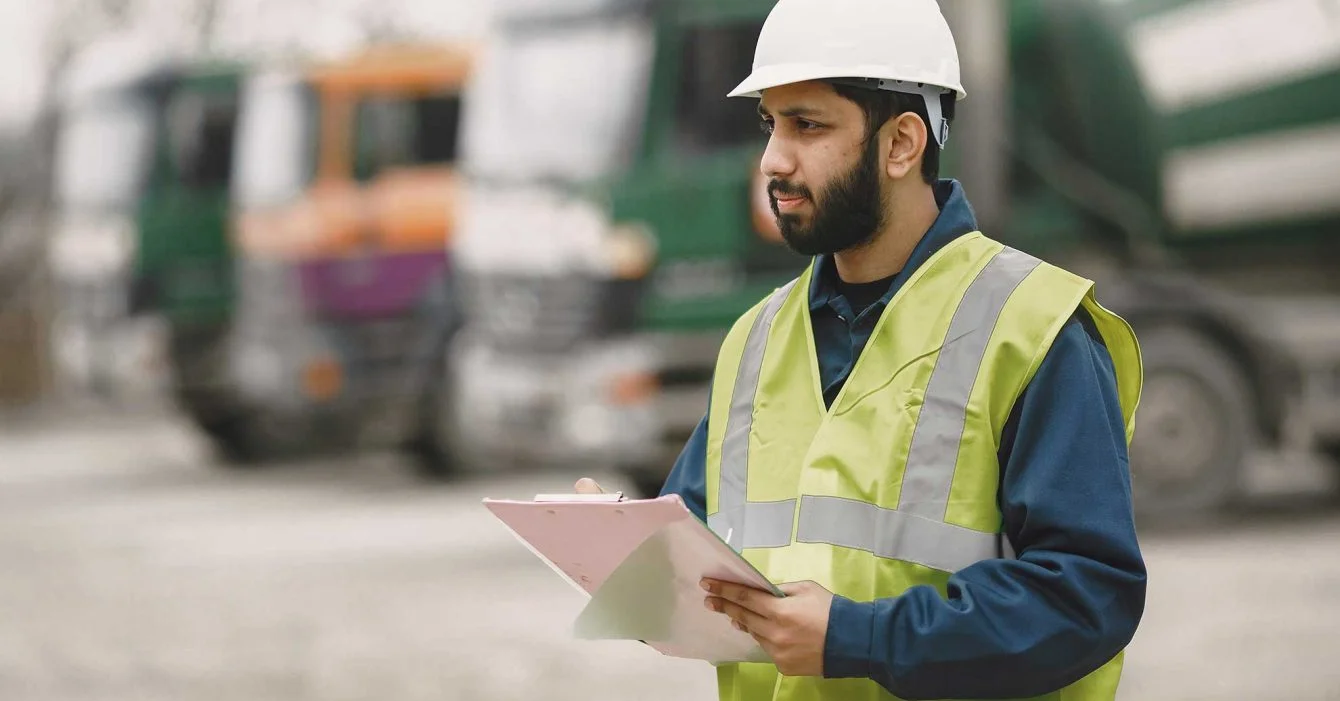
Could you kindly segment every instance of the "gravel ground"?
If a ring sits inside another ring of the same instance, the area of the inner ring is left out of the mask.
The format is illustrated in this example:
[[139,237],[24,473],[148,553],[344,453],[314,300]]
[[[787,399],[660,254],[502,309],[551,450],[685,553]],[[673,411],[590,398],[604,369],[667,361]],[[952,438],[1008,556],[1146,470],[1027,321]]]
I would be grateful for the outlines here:
[[[636,644],[581,642],[568,635],[582,600],[505,533],[478,504],[482,496],[515,496],[566,488],[571,476],[539,474],[487,477],[451,486],[416,484],[395,458],[372,456],[296,465],[254,474],[218,468],[191,434],[168,420],[124,418],[62,427],[31,427],[0,433],[0,695],[0,699],[55,701],[276,701],[582,699],[714,699],[712,670],[702,663],[665,658]],[[1340,668],[1331,661],[1340,646],[1340,519],[1335,510],[1286,511],[1200,532],[1144,536],[1153,579],[1145,622],[1128,654],[1122,700],[1340,699]]]

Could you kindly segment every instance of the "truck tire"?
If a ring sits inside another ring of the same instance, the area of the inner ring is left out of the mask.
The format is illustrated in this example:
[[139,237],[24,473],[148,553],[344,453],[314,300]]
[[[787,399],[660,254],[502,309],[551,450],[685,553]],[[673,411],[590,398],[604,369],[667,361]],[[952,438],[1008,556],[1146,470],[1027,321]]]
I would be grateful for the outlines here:
[[274,463],[282,458],[296,456],[297,450],[285,450],[279,441],[266,435],[264,423],[260,418],[241,414],[219,419],[197,419],[196,424],[210,440],[220,457],[219,466],[230,469],[258,469]]
[[1318,451],[1324,459],[1330,462],[1332,468],[1340,475],[1340,440],[1334,439],[1321,441]]
[[235,388],[228,385],[223,368],[223,351],[226,341],[227,327],[188,334],[174,333],[171,338],[172,392],[177,405],[185,415],[209,440],[219,455],[218,466],[230,469],[256,469],[282,459],[294,457],[309,448],[307,431],[294,423],[246,405]]
[[1144,389],[1136,417],[1136,430],[1130,451],[1135,513],[1158,520],[1197,520],[1219,513],[1234,503],[1240,494],[1242,474],[1258,441],[1252,388],[1239,363],[1212,339],[1185,326],[1162,324],[1137,331],[1144,362]]
[[456,403],[448,343],[431,366],[434,370],[427,375],[419,411],[419,428],[406,447],[416,473],[422,478],[434,481],[446,481],[460,476],[464,459],[458,450],[461,442],[456,414]]
[[184,413],[209,440],[219,455],[218,466],[229,469],[258,469],[280,461],[307,455],[317,451],[311,440],[311,426],[301,417],[282,416],[243,405],[235,395],[226,388],[197,388],[177,392],[177,403]]

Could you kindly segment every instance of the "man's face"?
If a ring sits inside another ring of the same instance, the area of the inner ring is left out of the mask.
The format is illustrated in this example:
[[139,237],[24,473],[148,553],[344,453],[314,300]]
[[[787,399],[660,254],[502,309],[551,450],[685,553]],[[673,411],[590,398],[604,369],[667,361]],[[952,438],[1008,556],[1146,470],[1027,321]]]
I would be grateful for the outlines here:
[[829,85],[819,82],[807,82],[765,90],[758,109],[771,137],[760,167],[769,180],[768,193],[783,238],[792,249],[803,255],[832,254],[867,244],[884,224],[883,182],[878,139],[866,140],[866,118],[860,107],[837,94]]

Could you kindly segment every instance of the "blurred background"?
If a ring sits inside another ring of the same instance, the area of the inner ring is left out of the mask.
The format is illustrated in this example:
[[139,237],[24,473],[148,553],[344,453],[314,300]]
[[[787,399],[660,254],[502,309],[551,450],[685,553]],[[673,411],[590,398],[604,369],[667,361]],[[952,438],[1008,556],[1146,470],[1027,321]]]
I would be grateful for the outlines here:
[[[702,412],[718,344],[732,320],[805,264],[780,244],[756,169],[764,144],[753,102],[723,97],[748,71],[768,0],[0,0],[0,457],[0,698],[49,700],[642,699],[715,698],[711,668],[631,645],[572,641],[569,626],[584,602],[482,510],[478,500],[566,490],[581,475],[633,494],[654,495]],[[1133,323],[1145,351],[1146,385],[1130,462],[1151,580],[1146,618],[1128,654],[1122,699],[1340,699],[1340,488],[1340,3],[1328,0],[942,0],[960,49],[968,100],[960,104],[943,174],[963,180],[986,233],[1097,280],[1099,299]]]

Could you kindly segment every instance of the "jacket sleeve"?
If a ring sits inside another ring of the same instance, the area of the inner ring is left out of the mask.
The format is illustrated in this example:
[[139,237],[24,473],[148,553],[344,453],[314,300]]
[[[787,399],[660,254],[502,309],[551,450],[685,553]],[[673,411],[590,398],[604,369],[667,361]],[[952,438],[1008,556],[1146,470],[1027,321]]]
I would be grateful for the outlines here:
[[707,442],[707,417],[705,413],[686,443],[669,474],[661,490],[661,495],[676,494],[681,496],[689,510],[701,520],[706,521],[706,502],[705,477]]
[[1011,698],[1045,694],[1069,685],[1109,661],[1131,641],[1144,609],[1146,574],[1133,520],[1127,450],[1111,358],[1083,314],[1066,325],[1016,407],[1002,437],[1000,503],[1006,532],[1017,558],[982,561],[951,575],[945,599],[932,587],[918,586],[895,598],[860,603],[836,596],[831,607],[825,649],[824,672],[827,677],[869,677],[902,699]]

